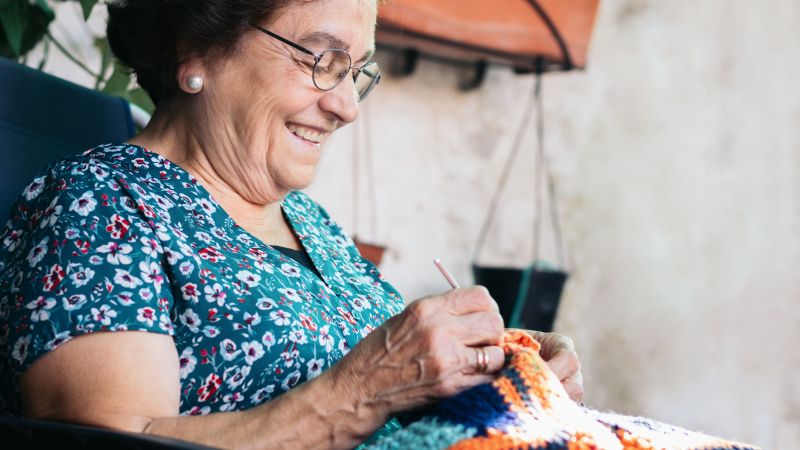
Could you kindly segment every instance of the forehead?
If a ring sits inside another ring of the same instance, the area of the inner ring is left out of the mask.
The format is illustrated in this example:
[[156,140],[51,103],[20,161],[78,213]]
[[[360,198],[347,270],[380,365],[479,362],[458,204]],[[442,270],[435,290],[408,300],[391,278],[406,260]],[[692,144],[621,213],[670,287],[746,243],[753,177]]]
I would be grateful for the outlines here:
[[270,26],[282,29],[295,39],[301,44],[321,49],[330,48],[341,48],[347,50],[367,50],[374,47],[374,35],[377,9],[375,0],[313,0],[304,2],[299,2],[285,9],[275,17]]

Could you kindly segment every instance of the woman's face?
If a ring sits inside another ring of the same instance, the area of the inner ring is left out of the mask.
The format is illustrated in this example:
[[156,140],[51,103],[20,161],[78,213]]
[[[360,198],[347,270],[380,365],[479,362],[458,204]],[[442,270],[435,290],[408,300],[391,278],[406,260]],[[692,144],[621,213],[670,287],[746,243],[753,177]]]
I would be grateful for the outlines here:
[[[213,142],[229,142],[232,148],[212,153],[215,160],[210,162],[235,180],[225,180],[242,186],[236,189],[249,201],[259,203],[283,194],[290,190],[303,188],[311,183],[323,148],[333,131],[355,120],[359,112],[352,76],[347,76],[334,90],[320,91],[312,82],[313,57],[255,29],[244,36],[236,53],[208,67],[208,80],[203,92],[203,109],[213,111],[219,123],[209,123],[205,132],[214,134]],[[355,66],[362,66],[373,53],[376,6],[374,0],[315,0],[286,8],[270,22],[260,25],[318,54],[329,48],[342,48],[348,51]]]

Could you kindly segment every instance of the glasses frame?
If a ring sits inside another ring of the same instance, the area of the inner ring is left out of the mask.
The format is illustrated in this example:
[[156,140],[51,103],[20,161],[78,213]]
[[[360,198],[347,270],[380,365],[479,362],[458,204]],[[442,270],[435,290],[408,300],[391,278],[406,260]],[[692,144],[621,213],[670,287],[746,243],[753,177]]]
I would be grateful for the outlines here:
[[[315,87],[323,91],[329,91],[337,87],[345,77],[339,78],[337,82],[330,88],[324,88],[320,87],[316,80],[316,69],[318,64],[327,53],[333,51],[342,52],[347,55],[349,62],[347,72],[353,73],[353,79],[354,83],[364,70],[367,65],[373,64],[377,66],[376,61],[368,61],[359,67],[352,65],[352,58],[349,53],[343,49],[333,48],[327,49],[319,54],[267,29],[259,25],[254,24],[253,27],[265,34],[286,44],[301,52],[308,54],[314,58],[314,65],[312,68],[312,81]],[[358,94],[358,102],[362,101],[380,81],[382,77],[379,72],[375,77],[368,75],[373,81],[368,86],[363,95]]]

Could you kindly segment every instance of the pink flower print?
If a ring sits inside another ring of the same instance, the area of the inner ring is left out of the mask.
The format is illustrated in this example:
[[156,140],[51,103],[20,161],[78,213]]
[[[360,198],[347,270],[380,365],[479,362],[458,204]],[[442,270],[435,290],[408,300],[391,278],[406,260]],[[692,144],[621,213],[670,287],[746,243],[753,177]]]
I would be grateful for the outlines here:
[[174,330],[174,324],[167,315],[163,314],[159,317],[159,328],[164,331],[171,335],[173,334]]
[[202,258],[214,263],[227,259],[213,247],[206,247],[199,250],[198,254]]
[[272,397],[270,396],[274,391],[274,385],[268,385],[257,390],[251,395],[250,399],[253,405],[257,405]]
[[94,320],[101,323],[102,325],[107,326],[111,324],[111,319],[117,316],[117,312],[113,310],[107,305],[101,305],[99,309],[97,308],[92,308],[90,311]]
[[245,360],[247,364],[252,365],[254,361],[260,359],[265,353],[263,346],[259,342],[255,341],[251,341],[242,343],[242,349],[244,352]]
[[290,288],[281,288],[277,290],[285,297],[285,298],[291,302],[299,302],[303,300],[296,289]]
[[117,214],[111,216],[109,223],[105,228],[107,232],[109,232],[111,237],[115,239],[122,239],[125,235],[130,227],[130,223],[128,220]]
[[198,400],[202,402],[209,400],[218,390],[222,383],[222,379],[218,375],[211,373],[205,380],[204,384],[197,390]]
[[293,342],[300,345],[305,344],[308,342],[304,329],[300,328],[301,329],[295,329],[290,332],[288,336],[289,341]]
[[154,308],[150,307],[138,308],[137,321],[146,323],[148,327],[152,327],[154,323],[155,319],[155,314],[156,312]]
[[95,273],[92,269],[79,266],[77,270],[73,271],[70,277],[74,286],[79,288],[87,284],[94,277]]
[[300,312],[299,317],[302,326],[311,331],[315,331],[317,330],[317,326],[313,319],[309,316],[305,314],[301,313]]
[[95,208],[97,204],[97,201],[94,197],[93,191],[87,191],[72,202],[69,210],[74,211],[81,216],[85,217],[89,215]]
[[165,280],[164,275],[160,267],[157,263],[151,261],[149,264],[145,262],[140,262],[139,267],[141,273],[141,277],[145,283],[152,284],[154,285],[156,293],[160,292],[161,287]]
[[124,306],[128,306],[132,305],[134,301],[133,298],[133,294],[130,292],[125,291],[118,294],[117,295],[117,299],[118,303]]
[[251,314],[245,311],[244,316],[244,322],[249,326],[253,326],[258,324],[261,322],[261,318],[259,314]]
[[38,197],[38,196],[44,189],[44,182],[47,177],[41,176],[42,177],[37,177],[24,189],[23,194],[26,200],[30,201]]
[[295,386],[299,382],[301,378],[301,374],[299,370],[297,370],[287,375],[287,376],[282,383],[283,390],[288,390]]
[[26,308],[32,310],[32,312],[30,317],[32,321],[36,322],[49,320],[50,314],[49,310],[53,308],[57,303],[54,298],[46,298],[43,296],[39,296],[36,300],[29,302],[26,306]]
[[300,274],[300,269],[291,264],[287,263],[283,263],[280,269],[281,273],[286,276],[292,278],[300,277],[301,273]]
[[62,301],[64,310],[69,311],[73,311],[78,309],[82,307],[86,302],[86,296],[82,294],[75,294],[70,296],[62,298]]
[[321,346],[322,344],[328,354],[332,351],[334,343],[334,339],[330,333],[329,326],[327,324],[320,328],[318,340]]

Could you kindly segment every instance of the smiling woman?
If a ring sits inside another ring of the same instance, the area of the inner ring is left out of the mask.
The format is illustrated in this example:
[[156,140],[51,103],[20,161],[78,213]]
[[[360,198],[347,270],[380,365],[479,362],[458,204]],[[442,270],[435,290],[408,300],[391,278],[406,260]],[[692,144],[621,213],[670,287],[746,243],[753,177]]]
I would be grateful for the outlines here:
[[[499,345],[504,325],[493,300],[482,287],[470,287],[416,300],[404,309],[403,299],[320,206],[299,191],[312,182],[319,158],[331,133],[357,119],[359,102],[377,85],[381,73],[373,61],[376,4],[370,0],[134,0],[110,2],[108,36],[115,54],[134,72],[157,106],[149,126],[129,142],[103,145],[51,165],[25,188],[0,239],[0,342],[1,406],[13,414],[121,430],[159,434],[224,448],[350,448],[399,425],[393,416],[491,380],[505,360]],[[581,395],[579,363],[569,340],[549,334],[550,355],[543,355],[575,399]]]

